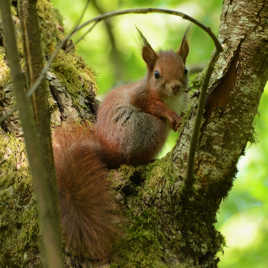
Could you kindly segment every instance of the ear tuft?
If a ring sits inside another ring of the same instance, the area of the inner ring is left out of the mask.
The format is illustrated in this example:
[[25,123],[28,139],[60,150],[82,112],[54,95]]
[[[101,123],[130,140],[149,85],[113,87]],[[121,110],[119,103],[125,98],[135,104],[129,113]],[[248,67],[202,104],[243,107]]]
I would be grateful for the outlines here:
[[149,69],[149,70],[153,70],[157,57],[157,55],[151,47],[145,45],[144,47],[143,45],[142,54],[143,58],[147,65]]
[[157,59],[157,54],[153,49],[150,44],[141,31],[137,26],[136,28],[139,34],[143,41],[143,45],[142,54],[143,58],[147,65],[149,69],[149,70],[153,70],[153,68]]
[[182,58],[184,63],[186,62],[186,59],[188,55],[189,51],[189,47],[187,39],[187,35],[190,29],[190,26],[188,26],[184,34],[179,50],[177,52],[181,57]]

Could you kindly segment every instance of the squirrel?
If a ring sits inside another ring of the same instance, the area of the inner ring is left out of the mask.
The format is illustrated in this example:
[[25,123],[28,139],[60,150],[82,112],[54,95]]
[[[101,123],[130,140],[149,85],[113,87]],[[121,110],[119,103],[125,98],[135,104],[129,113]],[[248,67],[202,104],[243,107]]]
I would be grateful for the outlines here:
[[147,66],[147,74],[144,79],[137,82],[121,86],[112,90],[106,97],[98,109],[96,124],[92,127],[73,124],[56,128],[53,134],[53,148],[58,188],[61,219],[63,231],[66,241],[67,248],[72,250],[77,254],[87,256],[92,259],[100,261],[109,258],[114,240],[117,235],[116,224],[119,220],[115,212],[116,208],[115,201],[111,193],[107,176],[109,169],[118,167],[122,164],[137,165],[149,163],[157,155],[165,141],[170,128],[176,131],[180,125],[181,119],[176,112],[179,97],[187,85],[187,71],[185,64],[189,49],[185,33],[179,48],[176,52],[172,51],[165,51],[155,52],[142,33],[138,30],[143,40],[142,56]]

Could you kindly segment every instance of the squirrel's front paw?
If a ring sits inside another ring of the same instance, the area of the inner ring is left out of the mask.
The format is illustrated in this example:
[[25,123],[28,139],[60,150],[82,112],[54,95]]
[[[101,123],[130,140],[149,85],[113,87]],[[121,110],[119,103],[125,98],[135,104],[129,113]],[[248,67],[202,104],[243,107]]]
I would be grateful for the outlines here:
[[171,112],[169,115],[168,119],[172,129],[175,131],[177,131],[179,127],[181,124],[181,117],[178,116],[175,112]]

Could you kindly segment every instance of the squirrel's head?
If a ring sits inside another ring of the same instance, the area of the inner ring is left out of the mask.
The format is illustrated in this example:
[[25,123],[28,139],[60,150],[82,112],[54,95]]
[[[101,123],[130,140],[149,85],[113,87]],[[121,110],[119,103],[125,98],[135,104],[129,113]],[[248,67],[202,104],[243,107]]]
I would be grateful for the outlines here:
[[185,66],[186,59],[189,52],[189,47],[188,43],[186,39],[186,32],[179,47],[179,48],[176,52],[172,51],[161,51],[158,53],[156,53],[140,31],[138,30],[142,38],[144,43],[142,53],[143,58],[147,65],[148,73],[147,80],[147,84],[151,91],[156,93],[159,97],[165,99],[169,97],[173,97],[179,95],[187,86],[187,70]]

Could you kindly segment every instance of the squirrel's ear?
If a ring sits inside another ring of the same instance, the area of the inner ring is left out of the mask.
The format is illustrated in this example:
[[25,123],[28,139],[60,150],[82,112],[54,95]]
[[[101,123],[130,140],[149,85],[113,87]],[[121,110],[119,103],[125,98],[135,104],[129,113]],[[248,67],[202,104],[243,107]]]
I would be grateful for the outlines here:
[[147,40],[143,34],[140,30],[140,29],[136,27],[137,30],[143,41],[143,45],[142,54],[143,58],[147,65],[150,70],[153,70],[153,68],[155,64],[157,57],[158,57],[156,52],[153,49],[150,44]]
[[189,47],[187,39],[187,35],[189,31],[190,27],[187,27],[187,28],[184,34],[179,50],[177,52],[181,57],[182,58],[184,63],[186,62],[186,59],[188,55],[189,51]]
[[157,55],[154,50],[153,50],[151,46],[144,45],[142,50],[142,54],[143,58],[147,65],[150,70],[153,70],[157,57]]

